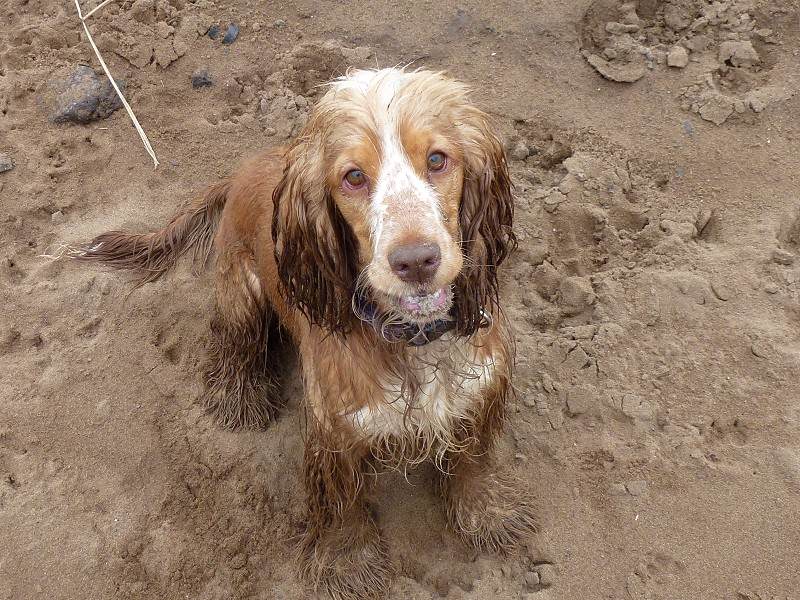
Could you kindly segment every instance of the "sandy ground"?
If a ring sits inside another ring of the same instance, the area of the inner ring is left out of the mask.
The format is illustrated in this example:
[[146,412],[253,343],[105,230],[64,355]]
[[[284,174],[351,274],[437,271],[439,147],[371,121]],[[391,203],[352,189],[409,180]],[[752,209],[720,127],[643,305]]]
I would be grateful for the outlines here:
[[[294,2],[139,0],[106,7],[91,26],[163,162],[155,172],[123,110],[87,126],[51,124],[46,90],[82,62],[96,65],[69,2],[0,0],[0,151],[11,155],[16,167],[0,175],[0,391],[0,599],[144,598],[149,599],[302,598],[289,556],[302,513],[300,400],[296,364],[287,354],[287,410],[267,432],[229,433],[215,429],[197,406],[198,376],[211,298],[209,277],[181,268],[166,280],[133,292],[124,277],[42,257],[63,243],[84,240],[110,227],[148,228],[164,221],[179,204],[260,148],[281,143],[300,126],[320,83],[353,65],[420,64],[445,70],[475,86],[477,102],[495,116],[513,157],[521,248],[504,271],[504,301],[518,334],[518,393],[500,451],[535,488],[544,529],[519,555],[504,559],[470,553],[447,530],[426,469],[381,477],[378,512],[400,574],[391,598],[511,599],[752,600],[800,598],[800,259],[800,151],[800,32],[797,2],[790,0],[591,2],[584,0]],[[212,25],[240,24],[240,37],[230,46],[202,34]],[[193,91],[189,76],[207,67],[215,84]],[[528,572],[538,568],[545,575],[538,585]]]

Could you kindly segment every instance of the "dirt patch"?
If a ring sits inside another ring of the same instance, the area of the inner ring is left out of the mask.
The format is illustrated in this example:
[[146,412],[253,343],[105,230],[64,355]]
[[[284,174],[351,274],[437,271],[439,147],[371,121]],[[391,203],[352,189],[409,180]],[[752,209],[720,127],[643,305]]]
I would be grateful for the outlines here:
[[581,26],[582,52],[588,62],[603,76],[613,81],[629,83],[637,81],[649,73],[686,69],[692,63],[686,76],[694,80],[683,88],[679,96],[682,108],[697,114],[704,119],[720,125],[733,115],[750,111],[760,114],[772,102],[785,100],[796,92],[770,82],[769,71],[777,64],[772,47],[781,43],[785,30],[772,28],[774,12],[761,12],[753,1],[706,2],[699,0],[670,0],[663,2],[620,2],[616,0],[597,0],[587,10]]
[[[302,598],[290,555],[302,517],[300,382],[292,351],[284,353],[286,407],[276,423],[263,433],[226,433],[215,428],[196,403],[212,286],[209,276],[193,277],[187,265],[162,282],[132,292],[124,277],[51,260],[61,246],[115,227],[148,229],[258,148],[286,143],[300,130],[324,82],[353,66],[409,64],[447,70],[474,86],[477,102],[493,114],[508,151],[515,192],[519,249],[503,272],[503,302],[517,332],[517,392],[500,453],[535,489],[543,530],[515,557],[474,555],[447,531],[430,468],[381,477],[375,503],[399,575],[390,596],[397,599],[712,598],[794,598],[798,590],[795,540],[800,538],[800,390],[796,376],[800,354],[800,198],[797,193],[799,121],[797,55],[800,42],[797,4],[789,1],[539,2],[521,12],[518,3],[294,3],[292,8],[241,1],[130,0],[109,4],[90,24],[113,72],[121,81],[163,164],[154,172],[123,110],[85,125],[53,124],[47,90],[81,64],[97,66],[68,3],[0,1],[0,156],[7,170],[0,172],[0,390],[0,525],[7,533],[0,555],[0,599],[49,598]],[[204,84],[193,88],[191,75],[202,72]]]

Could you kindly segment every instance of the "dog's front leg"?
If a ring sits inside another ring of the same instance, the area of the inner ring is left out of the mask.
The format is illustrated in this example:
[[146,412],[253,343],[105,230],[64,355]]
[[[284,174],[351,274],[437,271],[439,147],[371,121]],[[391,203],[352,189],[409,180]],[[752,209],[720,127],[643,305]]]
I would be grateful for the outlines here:
[[263,429],[276,415],[279,405],[275,387],[266,359],[269,328],[273,313],[265,298],[261,282],[257,277],[254,259],[250,251],[239,244],[233,244],[218,251],[216,270],[215,308],[210,325],[210,349],[204,370],[205,392],[203,398],[207,410],[222,427],[229,429],[247,428],[252,429]]
[[444,464],[446,473],[442,475],[441,488],[448,520],[451,527],[464,541],[479,550],[494,552],[508,553],[536,532],[538,527],[532,500],[529,492],[517,477],[508,470],[498,466],[494,457],[494,441],[502,426],[504,407],[504,394],[493,390],[483,401],[483,409],[476,420],[460,423],[457,430],[461,432],[461,440],[456,449],[450,451]]
[[378,599],[387,594],[393,575],[385,542],[365,500],[367,449],[344,441],[326,433],[320,425],[311,426],[306,444],[304,462],[308,509],[308,520],[300,545],[301,575],[316,591],[326,593],[335,600]]

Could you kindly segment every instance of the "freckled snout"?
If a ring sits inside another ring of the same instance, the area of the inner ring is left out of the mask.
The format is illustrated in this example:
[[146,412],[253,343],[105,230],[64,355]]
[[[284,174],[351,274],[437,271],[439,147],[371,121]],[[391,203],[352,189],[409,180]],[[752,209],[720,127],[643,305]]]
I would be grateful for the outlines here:
[[434,243],[416,243],[398,246],[388,254],[388,261],[393,273],[404,282],[419,285],[428,283],[434,278],[441,263],[441,251],[439,245]]

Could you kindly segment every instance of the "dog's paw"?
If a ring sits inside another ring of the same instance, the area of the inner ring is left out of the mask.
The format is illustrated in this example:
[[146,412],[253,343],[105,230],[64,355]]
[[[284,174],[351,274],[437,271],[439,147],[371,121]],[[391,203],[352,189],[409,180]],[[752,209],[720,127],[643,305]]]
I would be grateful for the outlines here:
[[534,508],[527,492],[518,480],[506,474],[488,474],[484,477],[471,479],[468,483],[449,487],[444,494],[449,524],[465,542],[481,551],[509,553],[539,530]]
[[207,413],[211,415],[217,425],[225,429],[234,430],[242,429],[253,430],[263,430],[273,421],[279,411],[278,403],[273,399],[277,396],[274,385],[266,377],[253,377],[249,379],[243,377],[227,378],[207,374],[205,379],[206,387],[202,400]]
[[362,524],[355,523],[343,524],[341,528],[320,533],[308,531],[299,547],[300,573],[303,580],[317,593],[332,600],[381,600],[385,598],[395,574],[389,559],[386,545],[373,521]]

